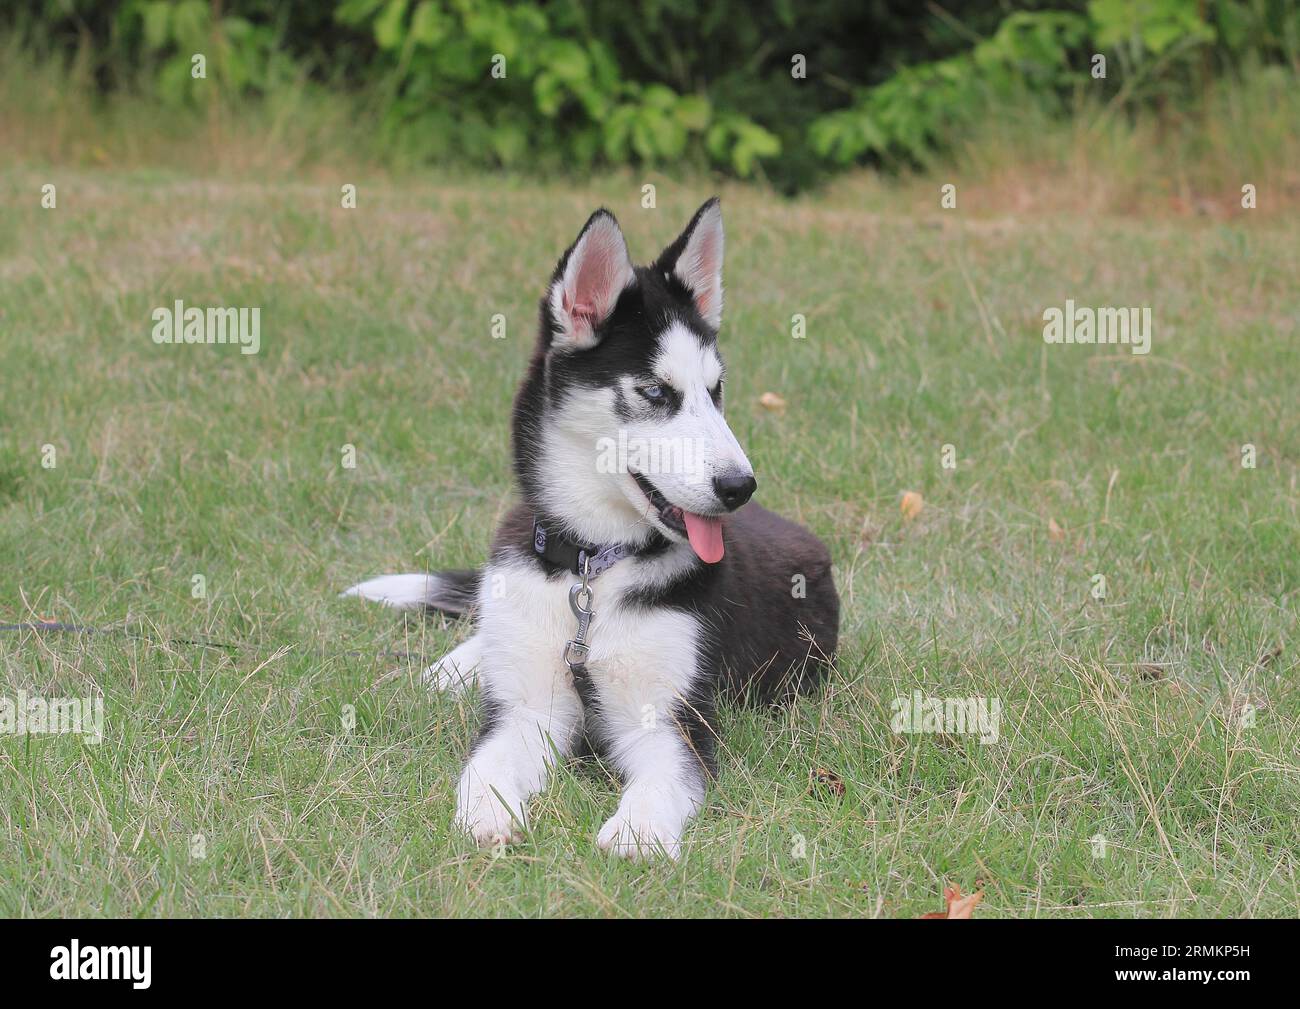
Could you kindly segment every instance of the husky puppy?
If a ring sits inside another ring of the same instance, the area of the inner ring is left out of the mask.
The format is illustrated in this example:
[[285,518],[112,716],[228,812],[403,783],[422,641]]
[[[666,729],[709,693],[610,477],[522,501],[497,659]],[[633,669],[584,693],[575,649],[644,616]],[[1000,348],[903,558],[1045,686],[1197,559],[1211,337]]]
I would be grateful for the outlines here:
[[512,411],[514,468],[522,501],[503,521],[482,570],[378,577],[345,592],[401,608],[423,608],[473,616],[473,634],[425,674],[441,690],[479,684],[484,723],[458,784],[456,822],[483,846],[522,841],[530,798],[545,787],[552,764],[590,742],[623,777],[622,801],[596,836],[599,847],[628,857],[679,856],[684,828],[700,808],[715,761],[714,703],[719,696],[769,702],[818,682],[838,642],[838,603],[828,550],[813,534],[749,501],[757,486],[753,468],[724,418],[724,365],[717,346],[723,303],[723,221],[716,197],[700,207],[682,234],[650,266],[634,267],[615,216],[603,209],[593,214],[557,265],[540,306],[540,337]]

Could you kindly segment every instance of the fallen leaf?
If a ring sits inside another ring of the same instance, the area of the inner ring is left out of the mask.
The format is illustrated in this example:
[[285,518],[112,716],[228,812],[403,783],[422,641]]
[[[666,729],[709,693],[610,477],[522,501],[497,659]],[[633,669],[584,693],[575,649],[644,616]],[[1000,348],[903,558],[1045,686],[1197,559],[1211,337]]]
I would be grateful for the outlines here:
[[1063,540],[1065,536],[1064,530],[1053,518],[1049,518],[1048,529],[1049,539],[1053,542],[1059,542]]
[[1262,669],[1282,654],[1283,650],[1283,646],[1279,644],[1261,656],[1256,663],[1256,668]]
[[1252,697],[1251,695],[1242,693],[1234,693],[1228,700],[1228,713],[1232,718],[1241,718],[1247,709],[1251,709],[1255,712],[1263,712],[1268,710],[1270,706],[1269,700],[1261,695]]
[[944,896],[947,906],[946,912],[932,912],[920,915],[921,919],[971,919],[973,910],[982,901],[982,889],[970,895],[964,897],[958,885],[944,888]]
[[845,792],[845,787],[841,778],[834,772],[826,768],[820,767],[813,769],[810,773],[810,779],[809,794],[815,794],[820,791],[828,791],[837,796],[843,796]]
[[920,514],[924,506],[924,500],[920,493],[913,491],[905,491],[902,496],[900,506],[902,513],[907,520],[913,520]]
[[759,402],[761,406],[770,411],[780,414],[785,412],[787,404],[785,399],[779,394],[772,392],[764,392],[759,398]]

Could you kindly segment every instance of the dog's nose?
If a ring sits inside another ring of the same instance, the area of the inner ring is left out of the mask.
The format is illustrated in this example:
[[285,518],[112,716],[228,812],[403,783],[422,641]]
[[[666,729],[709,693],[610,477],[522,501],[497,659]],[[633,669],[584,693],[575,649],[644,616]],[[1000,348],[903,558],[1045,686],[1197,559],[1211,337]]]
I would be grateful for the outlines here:
[[748,501],[756,489],[756,479],[751,473],[733,474],[715,477],[713,481],[715,492],[728,511],[734,511]]

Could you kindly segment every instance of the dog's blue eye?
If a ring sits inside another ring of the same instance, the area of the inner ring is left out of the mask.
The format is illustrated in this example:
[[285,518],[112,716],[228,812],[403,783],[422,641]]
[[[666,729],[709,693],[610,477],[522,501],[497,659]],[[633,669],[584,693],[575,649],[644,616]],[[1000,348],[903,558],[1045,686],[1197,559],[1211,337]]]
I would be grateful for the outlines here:
[[666,394],[662,386],[658,384],[642,387],[638,390],[645,398],[651,401],[660,401],[664,399]]

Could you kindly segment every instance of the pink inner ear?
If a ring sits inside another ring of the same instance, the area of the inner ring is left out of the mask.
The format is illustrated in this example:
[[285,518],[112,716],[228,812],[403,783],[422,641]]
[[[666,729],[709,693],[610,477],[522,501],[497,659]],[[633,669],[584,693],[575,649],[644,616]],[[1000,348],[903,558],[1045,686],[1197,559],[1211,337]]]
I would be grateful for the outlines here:
[[686,283],[694,294],[697,307],[703,316],[707,318],[718,309],[718,298],[717,281],[721,272],[723,243],[720,229],[704,226],[703,225],[693,234],[684,253],[687,258],[680,271]]
[[572,315],[583,315],[588,314],[591,310],[591,305],[584,303],[575,303],[573,294],[566,288],[562,292],[562,306],[565,312]]
[[612,312],[622,288],[626,267],[627,254],[618,232],[598,225],[591,230],[575,254],[580,257],[570,290],[566,288],[564,295],[565,308],[574,319],[593,326]]
[[700,238],[698,247],[695,253],[692,275],[705,283],[721,272],[721,237],[717,230],[709,229]]

